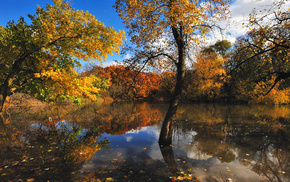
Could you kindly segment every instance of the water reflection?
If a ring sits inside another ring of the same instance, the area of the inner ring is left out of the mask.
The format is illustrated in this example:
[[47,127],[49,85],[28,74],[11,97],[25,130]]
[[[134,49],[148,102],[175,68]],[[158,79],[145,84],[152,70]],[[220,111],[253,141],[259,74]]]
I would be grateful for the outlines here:
[[[200,178],[214,177],[216,179],[235,179],[238,181],[289,181],[290,177],[289,173],[290,169],[288,164],[290,159],[289,152],[289,113],[289,109],[285,107],[276,108],[264,107],[234,106],[212,106],[204,105],[193,109],[199,114],[192,114],[189,112],[181,112],[179,116],[180,121],[177,123],[176,136],[177,140],[176,144],[179,152],[187,151],[187,157],[197,160],[194,167],[200,169],[195,171]],[[192,133],[192,129],[196,133],[190,137],[185,144],[177,138],[187,137],[185,133]],[[187,109],[193,106],[185,106]],[[192,121],[185,121],[190,119]]]
[[[102,181],[192,181],[197,180],[206,181],[290,181],[290,124],[289,120],[290,112],[289,107],[238,106],[200,104],[192,105],[182,105],[178,111],[174,131],[173,147],[159,148],[158,139],[161,126],[160,122],[164,116],[167,105],[141,103],[143,104],[123,103],[122,104],[106,105],[62,106],[43,111],[41,115],[24,113],[20,121],[18,115],[11,119],[11,123],[1,130],[0,169],[1,181],[15,181],[19,179],[41,181],[93,181],[98,179]],[[50,121],[42,115],[53,117]]]
[[0,164],[1,181],[68,181],[77,180],[83,164],[87,162],[95,153],[108,145],[108,140],[96,141],[98,134],[98,128],[94,127],[89,130],[83,131],[80,126],[74,127],[67,122],[49,122],[44,125],[40,124],[34,124],[25,131],[21,131],[16,128],[9,128],[10,132],[1,133],[2,135],[0,154]]

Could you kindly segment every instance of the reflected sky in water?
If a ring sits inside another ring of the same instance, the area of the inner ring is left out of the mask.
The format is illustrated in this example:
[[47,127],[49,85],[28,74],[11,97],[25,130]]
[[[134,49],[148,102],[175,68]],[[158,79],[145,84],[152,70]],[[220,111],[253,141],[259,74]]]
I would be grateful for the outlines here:
[[[213,179],[218,180],[226,179],[236,181],[262,181],[267,179],[260,176],[247,167],[241,164],[240,160],[236,159],[228,163],[226,162],[221,162],[219,158],[205,154],[197,150],[192,144],[194,142],[193,138],[197,133],[193,131],[180,134],[175,133],[174,138],[173,151],[175,160],[177,165],[183,168],[181,171],[189,172],[197,177],[198,180],[202,181],[210,179],[209,176]],[[125,161],[129,160],[135,164],[133,165],[144,165],[146,160],[155,160],[164,161],[158,142],[159,133],[161,125],[157,125],[152,127],[143,127],[138,130],[132,130],[123,135],[113,135],[103,134],[98,139],[102,139],[107,138],[110,142],[110,149],[105,149],[97,152],[94,159],[83,166],[83,170],[94,170],[95,168],[107,166],[108,168],[112,169],[115,164],[114,161]],[[239,154],[234,150],[232,152],[237,158]],[[244,156],[246,160],[248,156]]]
[[[240,182],[255,181],[289,181],[290,173],[289,163],[290,159],[290,111],[289,107],[278,107],[227,105],[191,104],[182,105],[179,109],[174,127],[173,146],[166,148],[160,148],[158,141],[159,134],[167,105],[143,103],[139,104],[125,103],[103,106],[81,106],[72,112],[67,108],[58,108],[57,113],[63,114],[58,119],[50,121],[32,120],[30,124],[25,125],[19,122],[12,123],[15,127],[15,140],[3,140],[0,160],[4,163],[0,167],[1,178],[7,181],[21,178],[27,180],[34,179],[77,181],[89,181],[93,179],[123,181],[170,181],[180,179],[187,181],[236,181]],[[60,174],[69,174],[67,178],[63,179]],[[24,144],[17,139],[18,135],[22,137]],[[23,173],[23,169],[35,172]],[[12,151],[9,155],[6,151]]]
[[[104,164],[109,163],[113,160],[116,159],[121,161],[130,159],[136,162],[141,161],[145,159],[152,160],[162,160],[162,156],[159,148],[158,141],[158,137],[159,127],[144,127],[137,131],[134,129],[123,135],[114,135],[102,134],[98,139],[103,140],[101,139],[107,138],[110,142],[110,149],[105,149],[98,152],[95,159],[93,159],[92,163],[98,166]],[[86,168],[86,166],[83,167]]]

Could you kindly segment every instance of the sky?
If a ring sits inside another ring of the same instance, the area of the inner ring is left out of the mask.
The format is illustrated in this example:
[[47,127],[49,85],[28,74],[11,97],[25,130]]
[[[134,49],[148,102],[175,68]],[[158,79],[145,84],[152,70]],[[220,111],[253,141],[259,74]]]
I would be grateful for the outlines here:
[[[256,8],[257,13],[264,13],[263,9],[269,9],[275,0],[233,0],[230,6],[231,15],[229,19],[224,22],[220,22],[220,25],[225,28],[225,33],[223,36],[218,33],[214,34],[215,36],[210,38],[207,40],[208,44],[212,44],[221,39],[225,39],[234,42],[236,37],[245,34],[249,29],[242,24],[246,23],[250,13]],[[113,26],[115,30],[125,30],[124,26],[121,20],[113,7],[115,0],[69,0],[73,8],[85,11],[88,11],[107,26]],[[26,14],[35,14],[37,5],[42,7],[46,5],[46,3],[53,4],[51,0],[0,0],[0,25],[6,26],[7,22],[11,20],[17,21],[21,16],[25,18],[26,21],[30,21]],[[113,56],[109,56],[107,61],[103,63],[104,67],[110,64],[115,60],[121,61],[125,56],[114,54]],[[288,9],[290,7],[289,0],[287,4],[283,5]]]

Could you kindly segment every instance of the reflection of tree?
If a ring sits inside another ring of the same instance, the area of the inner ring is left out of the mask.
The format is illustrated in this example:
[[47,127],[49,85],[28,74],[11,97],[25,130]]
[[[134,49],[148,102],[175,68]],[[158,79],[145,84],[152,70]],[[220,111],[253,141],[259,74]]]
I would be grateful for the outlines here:
[[0,154],[0,165],[1,181],[19,181],[17,180],[32,181],[69,181],[80,178],[79,174],[83,164],[93,157],[95,153],[108,143],[108,141],[103,141],[96,144],[96,139],[99,134],[98,130],[94,128],[82,133],[81,127],[75,127],[71,128],[60,124],[63,122],[57,122],[54,126],[50,125],[50,127],[42,125],[36,126],[24,132],[23,131],[15,130],[19,138],[4,138],[9,140],[10,145],[1,147]]
[[[160,111],[145,103],[141,104],[126,104],[126,103],[101,106],[97,104],[92,103],[90,104],[76,106],[66,105],[50,106],[48,110],[33,114],[24,113],[22,121],[18,114],[12,115],[13,121],[10,126],[15,126],[13,132],[10,132],[10,136],[13,136],[13,140],[9,140],[5,132],[0,132],[2,148],[0,151],[0,175],[4,174],[2,179],[15,181],[19,179],[28,180],[33,178],[36,182],[44,179],[51,180],[74,180],[83,179],[87,180],[95,178],[102,177],[93,173],[85,172],[85,176],[79,176],[82,165],[92,158],[95,153],[103,147],[103,142],[96,143],[97,137],[100,133],[106,132],[110,134],[123,134],[133,129],[136,130],[143,126],[152,126],[159,122],[161,117]],[[73,121],[68,123],[60,120]],[[28,121],[33,119],[33,123]],[[6,153],[9,149],[10,153]]]
[[[267,131],[260,135],[260,136],[255,133],[248,133],[241,142],[237,142],[236,144],[239,149],[239,154],[241,163],[250,167],[254,171],[260,175],[265,176],[270,181],[285,181],[290,178],[290,176],[288,172],[290,169],[289,163],[290,159],[290,151],[289,144],[290,146],[289,137],[285,139],[285,131],[282,129],[276,132],[269,132]],[[248,147],[245,150],[245,144]]]
[[73,113],[76,117],[73,118],[79,118],[79,122],[82,126],[87,127],[87,125],[95,125],[99,126],[101,133],[105,132],[113,135],[120,134],[124,134],[131,130],[137,130],[141,127],[146,126],[152,126],[158,123],[161,119],[161,114],[159,110],[152,107],[147,103],[131,104],[133,103],[122,103],[118,104],[107,105],[102,107],[95,106],[93,105],[89,105],[89,108],[81,109]]
[[48,118],[59,121],[60,120],[73,121],[77,123],[84,128],[89,128],[93,125],[94,126],[99,126],[100,132],[104,133],[105,132],[109,134],[124,134],[129,131],[138,129],[144,126],[152,126],[158,123],[161,119],[161,113],[159,108],[155,108],[151,105],[147,103],[119,103],[109,104],[87,103],[89,104],[77,105],[73,106],[69,104],[60,104],[52,106],[49,106],[42,110],[36,112],[32,110],[29,112],[23,113],[17,112],[13,113],[12,119],[23,123],[23,119],[28,122],[32,121],[36,123],[48,123]]
[[161,152],[164,160],[170,172],[173,176],[177,175],[178,171],[178,169],[175,159],[173,151],[172,146],[168,146],[164,147],[160,147]]
[[[57,118],[69,120],[74,129],[63,124],[61,130],[59,126],[62,122],[55,120],[42,122],[36,121],[32,128],[28,122],[16,122],[12,120],[5,132],[1,127],[0,136],[0,175],[6,173],[0,180],[15,180],[21,177],[25,180],[32,176],[36,180],[43,176],[48,179],[58,180],[60,176],[68,175],[67,179],[91,179],[104,179],[112,177],[116,180],[122,181],[125,174],[128,180],[149,179],[158,179],[162,181],[168,180],[170,170],[180,172],[176,177],[185,177],[193,172],[193,166],[198,166],[197,159],[201,163],[209,162],[204,157],[215,158],[224,164],[232,162],[239,162],[262,177],[266,177],[270,181],[286,181],[290,179],[289,168],[290,155],[289,140],[290,136],[289,117],[290,111],[288,107],[279,107],[271,108],[266,107],[205,105],[201,104],[181,106],[177,114],[177,120],[174,135],[178,135],[180,140],[186,137],[181,137],[185,132],[190,141],[186,141],[185,149],[193,151],[201,156],[196,158],[184,157],[178,153],[172,153],[179,150],[179,146],[174,145],[173,151],[162,152],[165,163],[169,169],[165,168],[164,162],[157,160],[153,160],[149,157],[141,161],[129,160],[118,160],[111,164],[115,169],[105,167],[91,171],[84,172],[86,176],[78,176],[83,163],[89,160],[95,152],[101,148],[102,144],[96,143],[96,136],[100,133],[106,132],[113,135],[122,134],[133,129],[137,131],[140,126],[156,125],[162,116],[162,109],[146,104],[121,103],[117,104],[102,106],[95,104],[82,105],[73,107],[69,106],[61,106],[57,109],[53,108],[46,113],[54,115],[53,119]],[[211,164],[206,163],[202,168],[210,171]],[[222,179],[215,176],[206,176],[210,179]],[[44,117],[36,116],[34,120],[43,120]],[[11,136],[9,141],[6,135],[9,130]],[[96,125],[99,129],[97,133],[93,129]],[[145,153],[140,153],[144,158]],[[112,173],[107,172],[112,169]]]
[[290,169],[289,163],[290,159],[290,130],[289,119],[285,113],[289,113],[289,108],[283,107],[272,109],[264,107],[257,107],[253,108],[249,107],[234,106],[226,107],[209,107],[205,105],[203,106],[194,108],[195,112],[191,114],[186,110],[191,108],[182,108],[177,115],[179,118],[192,118],[192,121],[181,120],[177,125],[177,129],[176,133],[181,130],[184,132],[193,129],[196,133],[193,138],[191,146],[201,154],[209,155],[223,162],[228,163],[237,159],[242,164],[249,167],[253,171],[260,175],[265,177],[270,181],[287,181],[290,177],[288,173]]
[[226,143],[221,143],[222,140],[217,139],[219,138],[213,139],[212,140],[212,136],[210,136],[198,138],[200,136],[197,136],[194,138],[198,140],[198,142],[196,145],[196,149],[203,154],[210,155],[214,157],[219,159],[221,162],[225,162],[228,163],[234,161],[236,157],[230,145]]
[[284,151],[281,149],[269,149],[269,146],[265,151],[261,151],[261,154],[255,159],[252,158],[254,157],[248,157],[248,159],[243,159],[243,161],[242,161],[244,165],[249,166],[257,173],[266,177],[270,181],[280,181],[278,182],[286,181],[290,176],[289,174],[287,174],[290,169],[289,164],[290,154],[289,156],[289,151]]

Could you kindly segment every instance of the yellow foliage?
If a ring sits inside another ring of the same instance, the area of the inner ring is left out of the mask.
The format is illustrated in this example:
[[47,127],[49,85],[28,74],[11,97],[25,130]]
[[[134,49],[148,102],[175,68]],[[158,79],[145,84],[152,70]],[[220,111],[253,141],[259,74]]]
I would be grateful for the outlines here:
[[184,181],[192,180],[193,179],[192,174],[186,174],[182,172],[181,171],[181,175],[173,177],[172,181],[181,181],[186,180]]
[[51,90],[54,90],[54,92],[51,96],[51,98],[56,98],[60,95],[66,95],[66,94],[74,97],[78,97],[85,96],[92,100],[97,100],[96,96],[100,90],[100,89],[94,86],[94,82],[98,81],[98,79],[93,75],[82,77],[71,67],[70,67],[66,70],[62,69],[52,70],[54,69],[45,70],[44,69],[42,73],[35,73],[35,78],[40,78],[47,81],[48,84],[51,80],[53,84],[50,85]]
[[81,163],[86,162],[93,157],[94,154],[101,149],[101,147],[97,145],[87,144],[80,144],[69,152],[67,153],[66,158],[67,158],[73,161],[71,162],[77,163]]
[[111,27],[105,27],[105,25],[97,20],[93,15],[88,12],[84,12],[79,10],[75,10],[70,6],[68,2],[64,2],[61,0],[54,0],[54,5],[47,5],[46,9],[39,7],[37,9],[38,18],[34,20],[34,24],[38,26],[37,29],[41,29],[40,34],[36,31],[35,40],[39,42],[44,43],[43,50],[49,51],[53,55],[58,55],[58,46],[51,46],[58,43],[66,53],[71,56],[85,61],[92,60],[96,60],[101,61],[107,58],[107,54],[111,55],[115,52],[119,52],[119,46],[122,45],[124,37],[124,31],[117,32]]
[[[72,68],[81,66],[79,61],[102,61],[106,60],[108,54],[112,55],[114,51],[118,54],[125,38],[124,31],[115,31],[111,26],[106,26],[95,18],[91,13],[73,9],[69,3],[63,0],[53,0],[53,5],[48,4],[44,7],[37,7],[37,11],[34,16],[28,15],[31,20],[29,24],[24,21],[24,17],[19,19],[18,23],[12,22],[8,23],[7,27],[0,26],[0,53],[1,63],[8,69],[3,69],[0,73],[1,80],[0,85],[6,83],[3,93],[7,94],[15,92],[11,88],[33,95],[41,95],[42,99],[47,100],[48,95],[46,91],[48,86],[50,91],[55,90],[51,97],[53,98],[62,94],[74,97],[78,97],[83,95],[93,100],[97,100],[95,95],[99,90],[92,83],[98,80],[93,76],[85,77],[81,77]],[[43,81],[48,81],[45,87],[42,81],[42,87],[40,87],[39,78]]]
[[266,82],[261,82],[257,84],[256,83],[255,89],[251,92],[248,94],[252,95],[253,99],[252,97],[251,103],[256,103],[273,104],[277,105],[282,104],[288,104],[290,101],[290,88],[285,89],[281,90],[278,89],[279,85],[279,83],[273,88],[269,94],[265,95],[269,90],[274,83],[275,82],[275,78],[273,77],[272,79],[265,83]]
[[220,94],[221,88],[223,85],[223,78],[224,80],[226,74],[225,70],[223,66],[225,64],[226,60],[215,53],[202,53],[198,55],[197,54],[197,58],[195,64],[194,62],[194,67],[197,75],[198,89],[199,94],[202,95],[207,95],[209,99],[210,98],[213,98]]
[[[171,27],[182,27],[182,34],[187,35],[191,34],[197,30],[204,34],[209,30],[209,26],[202,26],[207,20],[212,19],[220,20],[226,17],[228,13],[227,9],[230,1],[224,0],[214,0],[209,4],[212,4],[208,6],[197,1],[181,0],[176,1],[170,0],[137,0],[117,0],[115,6],[120,16],[128,26],[130,29],[134,29],[138,31],[140,39],[136,38],[132,41],[138,45],[143,40],[150,42],[159,38],[164,35],[165,30]],[[190,36],[186,38],[189,40],[196,40],[194,36]]]

